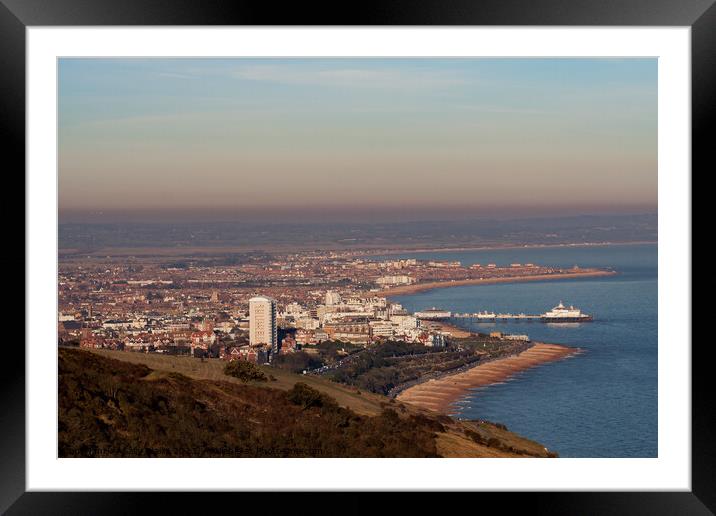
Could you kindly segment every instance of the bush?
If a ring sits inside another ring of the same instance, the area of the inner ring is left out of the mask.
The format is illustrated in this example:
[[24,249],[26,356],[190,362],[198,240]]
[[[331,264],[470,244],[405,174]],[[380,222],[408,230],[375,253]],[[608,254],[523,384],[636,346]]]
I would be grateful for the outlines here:
[[234,377],[243,382],[255,381],[259,381],[263,382],[268,381],[267,375],[256,365],[247,361],[237,360],[228,363],[224,369],[224,374]]
[[301,382],[297,382],[294,386],[288,393],[288,398],[291,403],[298,405],[305,409],[312,407],[323,407],[328,400],[325,398],[321,392]]
[[490,437],[487,442],[487,444],[489,447],[501,449],[502,447],[502,442],[496,438],[492,437]]
[[473,441],[479,444],[485,445],[487,441],[478,433],[471,430],[466,430],[466,435]]
[[418,414],[410,417],[410,420],[417,426],[423,427],[428,429],[433,432],[445,432],[445,427],[435,418],[429,417],[422,414]]

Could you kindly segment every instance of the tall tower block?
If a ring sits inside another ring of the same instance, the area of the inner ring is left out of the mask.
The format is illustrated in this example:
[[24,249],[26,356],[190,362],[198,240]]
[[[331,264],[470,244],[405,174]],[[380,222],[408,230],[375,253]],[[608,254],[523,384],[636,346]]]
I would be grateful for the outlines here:
[[277,349],[276,301],[271,298],[262,296],[254,297],[249,300],[249,337],[251,346],[256,346],[264,344],[269,345],[274,353]]

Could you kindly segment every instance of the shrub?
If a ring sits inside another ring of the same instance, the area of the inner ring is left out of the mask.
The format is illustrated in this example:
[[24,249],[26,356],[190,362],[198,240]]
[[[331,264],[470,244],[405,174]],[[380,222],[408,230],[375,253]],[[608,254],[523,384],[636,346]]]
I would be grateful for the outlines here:
[[259,381],[263,382],[268,381],[268,378],[264,372],[256,365],[247,361],[237,360],[228,363],[224,369],[224,374],[234,377],[243,382],[255,381]]
[[429,429],[430,431],[437,432],[445,432],[444,426],[438,421],[434,418],[426,416],[422,414],[419,414],[411,416],[410,420],[418,426]]
[[327,401],[319,391],[301,382],[297,382],[294,386],[288,393],[288,397],[289,401],[306,409],[310,407],[322,407]]
[[492,437],[490,437],[487,442],[488,447],[497,448],[499,449],[502,448],[502,442],[496,438]]
[[466,435],[473,441],[479,444],[486,444],[486,440],[478,433],[471,430],[466,430]]

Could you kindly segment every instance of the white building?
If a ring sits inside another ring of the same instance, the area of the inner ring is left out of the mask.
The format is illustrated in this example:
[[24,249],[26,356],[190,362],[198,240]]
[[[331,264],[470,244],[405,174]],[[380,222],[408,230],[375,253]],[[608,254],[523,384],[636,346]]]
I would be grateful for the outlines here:
[[271,349],[275,351],[277,347],[276,301],[271,298],[260,296],[249,299],[249,340],[251,346],[257,346],[263,344],[267,344]]
[[310,330],[314,330],[319,328],[320,324],[318,319],[309,317],[303,317],[296,319],[295,324],[296,328]]
[[419,319],[434,319],[432,320],[446,319],[451,317],[451,311],[443,310],[435,308],[431,308],[429,309],[415,312],[414,316]]
[[325,297],[325,304],[329,306],[341,304],[341,297],[339,293],[334,291],[327,291]]
[[437,333],[431,333],[428,337],[427,341],[425,342],[425,346],[437,348],[441,348],[445,347],[445,336],[441,334]]
[[503,336],[504,339],[508,340],[521,341],[530,342],[530,339],[528,335],[524,334],[508,334]]
[[407,275],[393,275],[389,276],[381,276],[375,280],[377,284],[382,286],[397,285],[408,285],[414,283],[414,279]]
[[389,338],[395,336],[395,329],[396,325],[388,321],[370,321],[369,325],[371,329],[371,333],[373,337],[385,337]]
[[372,311],[350,311],[346,310],[344,311],[337,311],[324,313],[319,319],[320,323],[323,324],[332,322],[337,321],[348,318],[370,318],[374,315]]
[[304,309],[303,308],[299,303],[293,302],[294,303],[287,304],[285,309],[285,313],[289,315],[299,315],[304,313]]
[[418,320],[416,317],[409,315],[392,315],[389,320],[397,325],[400,330],[408,330],[418,328]]

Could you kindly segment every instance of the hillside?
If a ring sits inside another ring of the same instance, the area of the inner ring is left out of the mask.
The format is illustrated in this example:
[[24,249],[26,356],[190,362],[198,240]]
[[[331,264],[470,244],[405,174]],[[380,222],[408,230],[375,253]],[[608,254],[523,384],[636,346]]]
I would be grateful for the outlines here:
[[66,457],[308,457],[506,457],[553,456],[544,447],[490,423],[459,421],[313,376],[301,376],[270,368],[263,369],[276,380],[246,384],[223,374],[223,364],[217,360],[200,361],[195,359],[122,352],[89,352],[84,350],[59,348],[59,457]]

